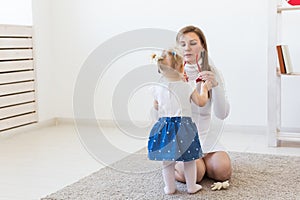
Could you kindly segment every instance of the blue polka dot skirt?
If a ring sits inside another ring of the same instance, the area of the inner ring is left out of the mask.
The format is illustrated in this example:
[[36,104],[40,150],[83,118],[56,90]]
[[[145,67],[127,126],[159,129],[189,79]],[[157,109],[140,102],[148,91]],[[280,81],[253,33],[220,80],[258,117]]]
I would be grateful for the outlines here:
[[190,117],[161,117],[155,124],[152,129],[150,133],[148,144],[148,156],[150,160],[167,161],[182,161],[186,162],[194,160],[203,157],[203,154],[199,140],[197,129],[195,124]]

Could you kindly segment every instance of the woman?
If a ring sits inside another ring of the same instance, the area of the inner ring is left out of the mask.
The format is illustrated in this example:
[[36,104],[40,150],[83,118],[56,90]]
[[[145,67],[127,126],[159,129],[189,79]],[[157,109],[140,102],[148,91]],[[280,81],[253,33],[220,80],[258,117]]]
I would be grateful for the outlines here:
[[[228,116],[230,108],[225,93],[223,82],[220,74],[214,66],[211,60],[209,60],[206,39],[203,33],[199,28],[192,26],[186,26],[179,31],[176,38],[177,44],[182,48],[185,64],[185,71],[189,82],[195,82],[197,85],[197,89],[200,90],[200,85],[198,80],[201,80],[211,82],[212,88],[209,94],[209,100],[204,107],[200,107],[192,103],[192,118],[197,126],[202,148],[205,155],[203,158],[197,159],[196,163],[197,169],[197,182],[201,181],[205,174],[209,177],[217,181],[224,181],[230,179],[232,170],[230,158],[222,145],[219,144],[218,137],[219,132],[208,131],[211,123],[211,111],[213,106],[213,114],[218,118],[222,120]],[[183,166],[183,162],[177,162],[175,166],[175,176],[177,181],[185,182]]]

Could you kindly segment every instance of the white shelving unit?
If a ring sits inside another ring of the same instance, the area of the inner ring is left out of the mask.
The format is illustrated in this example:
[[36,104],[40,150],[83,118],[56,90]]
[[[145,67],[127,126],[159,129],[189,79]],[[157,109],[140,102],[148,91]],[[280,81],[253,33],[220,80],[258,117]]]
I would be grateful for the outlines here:
[[[278,64],[277,59],[276,45],[281,42],[282,22],[282,12],[288,12],[291,10],[299,10],[299,16],[300,14],[300,6],[284,6],[282,0],[269,0],[269,24],[268,47],[268,98],[267,102],[268,106],[268,146],[278,146],[279,141],[295,141],[300,142],[300,134],[299,129],[285,129],[281,127],[281,76],[277,71]],[[284,75],[287,76],[299,76],[300,80],[300,75]]]

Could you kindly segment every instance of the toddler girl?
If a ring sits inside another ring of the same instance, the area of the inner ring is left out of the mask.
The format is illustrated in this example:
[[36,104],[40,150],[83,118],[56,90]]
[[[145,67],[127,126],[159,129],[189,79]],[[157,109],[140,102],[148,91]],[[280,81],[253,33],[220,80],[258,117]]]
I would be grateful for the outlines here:
[[159,72],[165,77],[166,81],[151,88],[154,98],[154,106],[158,111],[159,118],[151,130],[148,143],[148,156],[150,160],[163,161],[163,168],[162,172],[165,185],[164,190],[165,194],[172,194],[176,192],[175,177],[175,161],[184,161],[184,174],[186,179],[187,189],[188,193],[196,193],[203,187],[196,183],[196,167],[195,160],[202,157],[203,155],[198,136],[197,127],[191,118],[192,114],[191,109],[191,101],[200,106],[204,106],[208,100],[209,83],[201,82],[201,91],[200,95],[191,85],[184,81],[184,71],[183,58],[178,53],[177,49],[169,49],[162,52],[161,56],[153,55],[153,57],[157,62]]

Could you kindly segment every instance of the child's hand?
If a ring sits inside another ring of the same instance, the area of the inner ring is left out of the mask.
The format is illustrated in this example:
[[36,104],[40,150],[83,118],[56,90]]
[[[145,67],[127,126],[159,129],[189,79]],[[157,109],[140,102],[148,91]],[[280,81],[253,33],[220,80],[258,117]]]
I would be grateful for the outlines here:
[[188,76],[187,76],[186,72],[184,72],[183,77],[183,81],[188,82],[189,80]]
[[208,80],[204,82],[202,80],[201,85],[201,89],[204,87],[206,87],[208,91],[212,89],[213,85],[210,80]]

